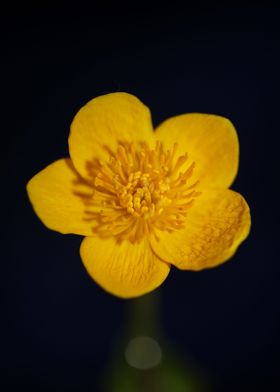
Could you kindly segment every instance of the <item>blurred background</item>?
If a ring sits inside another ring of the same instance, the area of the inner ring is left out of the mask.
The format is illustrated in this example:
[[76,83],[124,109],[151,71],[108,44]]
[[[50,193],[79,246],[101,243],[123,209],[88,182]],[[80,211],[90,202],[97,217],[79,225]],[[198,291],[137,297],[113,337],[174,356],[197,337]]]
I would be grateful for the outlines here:
[[25,184],[34,174],[56,159],[68,156],[67,140],[71,121],[78,109],[92,98],[108,92],[125,91],[134,94],[150,107],[155,126],[168,117],[187,112],[201,112],[218,114],[230,118],[237,128],[241,149],[240,170],[232,188],[243,194],[251,207],[253,224],[251,234],[231,261],[218,268],[197,273],[179,271],[174,268],[159,292],[159,324],[162,334],[185,369],[192,369],[210,391],[241,391],[270,390],[274,382],[279,386],[280,322],[279,297],[279,225],[276,216],[279,212],[279,123],[280,9],[275,6],[223,6],[210,2],[186,3],[182,6],[152,8],[142,3],[125,6],[118,5],[92,3],[49,2],[14,4],[1,9],[1,87],[2,109],[1,144],[2,208],[1,315],[0,386],[3,391],[19,390],[24,387],[31,391],[100,391],[103,379],[109,379],[111,362],[125,362],[125,337],[129,324],[132,301],[115,298],[102,290],[87,275],[79,256],[80,236],[64,236],[46,229],[36,217],[26,196]]

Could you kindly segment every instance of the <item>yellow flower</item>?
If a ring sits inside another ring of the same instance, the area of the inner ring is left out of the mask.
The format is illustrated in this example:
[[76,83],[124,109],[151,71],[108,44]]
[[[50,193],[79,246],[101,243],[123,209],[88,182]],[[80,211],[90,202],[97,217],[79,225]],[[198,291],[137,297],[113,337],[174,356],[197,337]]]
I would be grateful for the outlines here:
[[237,134],[231,122],[220,116],[194,113],[180,115],[166,120],[154,132],[149,109],[134,96],[126,93],[112,93],[92,99],[79,111],[72,122],[69,143],[70,158],[61,159],[51,164],[32,178],[27,185],[28,194],[36,213],[47,227],[65,234],[72,233],[85,236],[80,249],[81,258],[90,276],[107,291],[121,297],[128,298],[142,295],[158,287],[166,278],[172,265],[183,270],[199,270],[219,265],[230,258],[249,233],[250,225],[250,215],[248,205],[241,195],[228,189],[237,174],[239,149]]

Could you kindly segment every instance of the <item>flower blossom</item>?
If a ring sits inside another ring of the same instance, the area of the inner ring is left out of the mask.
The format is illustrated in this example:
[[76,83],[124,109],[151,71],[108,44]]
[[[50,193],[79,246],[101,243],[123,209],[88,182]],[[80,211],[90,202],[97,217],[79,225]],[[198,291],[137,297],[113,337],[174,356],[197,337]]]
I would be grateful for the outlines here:
[[64,234],[71,233],[85,236],[81,244],[80,255],[86,269],[95,282],[114,295],[125,298],[137,297],[153,290],[164,282],[172,265],[182,270],[199,270],[216,266],[231,258],[242,241],[247,237],[250,227],[250,215],[248,205],[241,195],[229,189],[237,173],[239,154],[238,138],[234,127],[228,119],[215,115],[194,113],[175,116],[165,121],[154,130],[149,109],[134,96],[127,93],[111,93],[93,99],[80,109],[72,122],[69,140],[70,157],[55,161],[33,177],[27,185],[28,194],[37,215],[48,228]]

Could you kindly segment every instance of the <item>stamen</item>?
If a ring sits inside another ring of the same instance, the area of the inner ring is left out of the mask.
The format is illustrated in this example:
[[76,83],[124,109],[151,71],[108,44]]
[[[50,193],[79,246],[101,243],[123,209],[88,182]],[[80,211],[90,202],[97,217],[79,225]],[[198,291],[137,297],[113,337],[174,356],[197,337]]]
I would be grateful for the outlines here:
[[187,212],[193,204],[196,197],[200,195],[195,189],[200,182],[189,183],[195,167],[194,161],[186,167],[188,157],[187,153],[181,156],[177,156],[178,143],[174,144],[171,150],[164,151],[163,144],[157,141],[154,150],[150,149],[146,143],[139,145],[128,143],[119,144],[115,154],[109,153],[108,162],[98,161],[93,169],[96,174],[94,181],[94,191],[91,199],[87,198],[87,202],[85,206],[85,220],[93,221],[93,231],[103,238],[114,236],[120,241],[126,239],[133,243],[141,241],[145,237],[152,235],[158,239],[156,230],[165,230],[169,232],[182,229],[185,224]]

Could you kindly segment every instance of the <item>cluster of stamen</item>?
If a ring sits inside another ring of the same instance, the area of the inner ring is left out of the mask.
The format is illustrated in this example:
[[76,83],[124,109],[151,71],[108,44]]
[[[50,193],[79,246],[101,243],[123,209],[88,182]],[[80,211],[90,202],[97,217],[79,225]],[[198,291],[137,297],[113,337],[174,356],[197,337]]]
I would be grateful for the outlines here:
[[93,224],[93,231],[103,237],[115,236],[118,240],[129,239],[132,243],[141,241],[145,235],[156,235],[156,230],[166,230],[170,232],[181,229],[184,225],[187,211],[200,193],[195,191],[198,182],[190,184],[189,180],[192,175],[195,164],[185,165],[188,158],[186,154],[176,158],[178,144],[176,143],[171,150],[164,151],[162,144],[157,142],[154,149],[149,149],[147,144],[136,145],[132,143],[120,143],[115,154],[111,152],[107,163],[100,160],[95,163],[94,192],[92,197],[86,208],[87,219],[92,220]]

